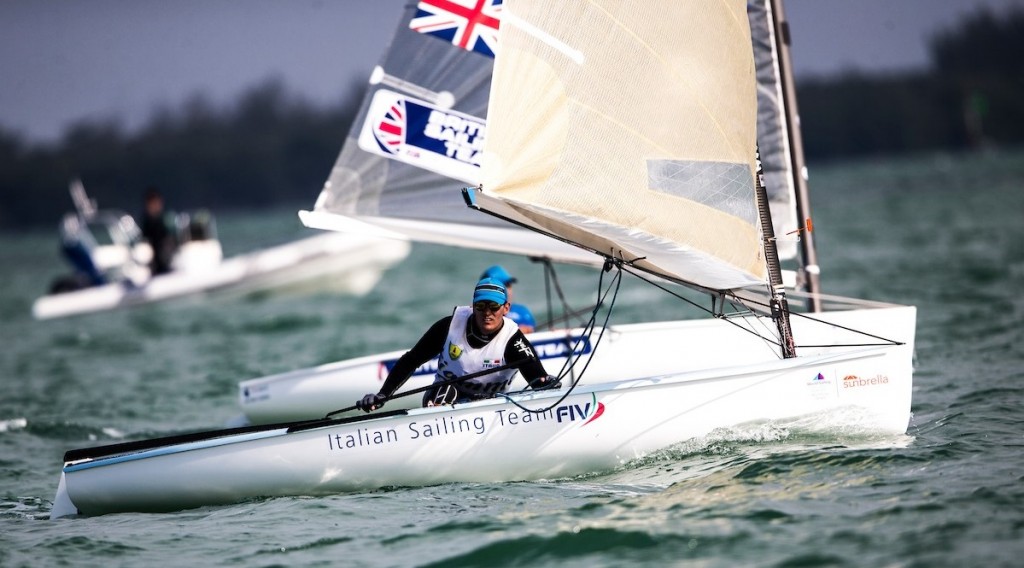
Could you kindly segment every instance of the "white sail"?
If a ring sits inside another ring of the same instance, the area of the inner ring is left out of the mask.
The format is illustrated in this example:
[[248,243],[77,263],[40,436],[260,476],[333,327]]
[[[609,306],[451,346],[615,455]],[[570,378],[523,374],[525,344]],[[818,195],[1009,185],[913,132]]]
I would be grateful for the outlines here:
[[[621,257],[655,273],[709,288],[728,289],[764,283],[765,270],[754,197],[756,99],[750,34],[744,1],[718,2],[696,10],[685,2],[652,2],[627,5],[619,2],[568,3],[552,0],[506,6],[501,52],[494,69],[483,171],[483,189],[476,198],[482,208],[609,256]],[[579,29],[602,30],[599,34],[580,34]],[[613,85],[629,85],[629,89],[609,88]]]
[[467,209],[460,194],[461,187],[479,184],[479,156],[486,133],[487,107],[498,22],[501,15],[501,1],[479,2],[473,37],[446,39],[426,33],[435,29],[429,12],[410,2],[385,54],[370,78],[369,88],[340,154],[312,211],[299,213],[306,226],[341,231],[400,235],[420,241],[541,256],[563,261],[593,263],[597,260],[573,247],[518,229]]

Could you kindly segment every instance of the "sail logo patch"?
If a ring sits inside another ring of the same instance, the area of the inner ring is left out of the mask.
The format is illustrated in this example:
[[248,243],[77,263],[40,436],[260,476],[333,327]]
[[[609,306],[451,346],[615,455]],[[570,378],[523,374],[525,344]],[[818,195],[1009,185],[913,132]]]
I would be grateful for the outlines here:
[[390,154],[394,154],[400,151],[405,138],[405,100],[397,99],[391,105],[376,122],[374,133],[376,141],[383,152]]
[[414,31],[436,37],[463,49],[479,53],[493,58],[498,46],[498,32],[503,9],[501,0],[421,0],[417,6],[417,14],[410,20],[409,27]]
[[367,152],[383,156],[454,179],[475,185],[479,183],[479,165],[485,137],[485,122],[478,118],[452,110],[439,108],[427,102],[415,99],[381,88],[374,95],[358,138],[359,148]]

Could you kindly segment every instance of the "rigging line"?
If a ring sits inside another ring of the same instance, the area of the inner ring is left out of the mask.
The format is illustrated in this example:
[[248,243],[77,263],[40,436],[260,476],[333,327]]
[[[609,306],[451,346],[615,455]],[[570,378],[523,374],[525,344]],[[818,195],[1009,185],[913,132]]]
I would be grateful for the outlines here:
[[[562,303],[562,308],[565,319],[568,320],[569,308],[568,303],[558,283],[556,272],[550,260],[545,257],[531,257],[530,261],[543,263],[545,278],[545,287],[549,317],[544,328],[549,329],[553,329],[553,325],[556,320],[550,317],[554,312],[553,303],[551,297],[551,288],[554,287]],[[567,332],[564,343],[570,350],[569,356],[570,358],[576,347],[569,340],[571,337],[571,333]],[[569,370],[574,377],[573,369],[571,367]]]
[[706,313],[715,317],[719,317],[714,311],[702,306],[697,303],[674,292],[650,279],[644,277],[638,272],[627,269],[623,269],[628,273],[653,286],[677,298]]
[[[572,325],[570,319],[592,312],[595,306],[596,305],[589,305],[589,306],[575,310],[554,318],[552,318],[545,322],[544,327],[545,329],[549,329],[553,328],[555,323],[564,322],[568,325]],[[582,327],[585,325],[585,321],[582,320],[574,325],[577,327]]]
[[[604,270],[599,273],[598,288],[598,299],[592,311],[589,321],[584,325],[581,333],[571,351],[569,356],[558,374],[559,380],[563,380],[568,373],[566,371],[573,372],[576,364],[583,355],[576,351],[585,338],[589,339],[593,333],[593,329],[596,323],[597,315],[611,290],[612,285],[610,282],[608,289],[602,294]],[[592,344],[591,354],[597,346]],[[621,279],[621,273],[617,273],[616,277]],[[614,297],[611,305],[614,306]],[[574,379],[577,383],[579,378]],[[573,354],[576,355],[574,359]]]
[[[569,303],[562,287],[556,270],[550,258],[546,257],[529,257],[531,262],[541,263],[544,267],[545,279],[545,290],[548,309],[548,318],[540,328],[551,330],[556,322],[563,322],[567,325],[572,325],[571,320],[594,310],[594,305],[579,309],[574,309]],[[560,301],[563,313],[557,317],[553,316],[554,311],[551,293],[552,285]],[[576,323],[576,327],[584,327],[587,323],[582,318]]]
[[[613,283],[615,287],[613,296],[597,339],[592,346],[591,353],[578,376],[562,396],[546,408],[538,409],[531,409],[510,398],[508,393],[498,393],[510,403],[525,411],[537,414],[548,412],[562,403],[574,390],[579,383],[590,364],[602,339],[615,304],[622,279],[622,265],[621,260],[617,261],[607,257],[605,268],[599,277],[599,292],[603,278],[603,272],[610,269],[610,265],[616,266],[618,271],[603,296],[599,295],[599,300],[594,309],[591,320],[588,324],[590,328],[596,320],[596,316],[606,297],[611,291]],[[572,364],[573,368],[579,360],[582,354],[577,354]]]
[[[550,259],[544,258],[545,268],[549,273],[551,281],[562,304],[563,316],[566,325],[570,325],[570,318],[574,315],[581,313],[586,313],[572,309],[560,284],[557,273]],[[565,344],[570,347],[570,358],[583,341],[583,335],[572,345],[568,339],[571,338],[571,333],[567,332]],[[573,381],[577,380],[574,366],[569,367],[569,375]],[[587,334],[587,340],[592,335],[593,331],[592,326]],[[593,312],[596,308],[596,304],[587,310]],[[600,284],[602,280],[599,274],[599,285],[598,290],[601,290]],[[587,320],[581,320],[579,322],[585,326]],[[596,318],[592,315],[589,321],[596,321]]]
[[[642,276],[637,272],[626,269],[623,269],[627,272],[647,283],[673,296],[710,315],[715,318],[735,326],[742,331],[749,333],[771,343],[772,340],[762,335],[751,329],[741,326],[732,319],[724,316],[720,316],[707,308],[698,304],[695,302],[676,293],[653,281]],[[731,296],[744,305],[743,300],[734,296]],[[781,344],[775,342],[775,345],[780,346]]]
[[[808,345],[804,347],[846,347],[892,345],[904,345],[904,343],[838,324],[826,321],[804,313],[789,311],[790,315],[806,319],[820,324],[832,326],[840,329],[879,340],[886,343],[866,344],[852,344],[838,343],[831,345]],[[689,299],[684,297],[645,277],[636,272],[629,269],[625,270],[634,276],[712,316],[727,322],[746,332],[762,338],[767,342],[779,346],[780,344],[757,332],[740,325],[730,318],[721,316]],[[752,304],[770,309],[770,304],[751,299],[743,299],[732,293],[728,296],[743,305]]]
[[550,329],[552,325],[553,321],[550,316],[554,311],[551,293],[551,287],[550,276],[548,272],[549,268],[547,262],[544,265],[544,278],[546,302],[548,310],[549,317],[545,327],[545,329]]
[[[545,280],[545,287],[549,314],[554,313],[551,291],[552,284],[562,304],[563,315],[559,318],[553,318],[549,316],[543,327],[547,329],[553,329],[553,324],[558,321],[564,321],[568,326],[571,318],[587,312],[592,312],[590,322],[597,321],[593,314],[599,303],[582,310],[572,310],[561,287],[554,267],[550,259],[545,257],[531,257],[530,260],[544,264]],[[572,337],[571,332],[567,331],[562,343],[569,349],[566,364],[570,361],[585,338],[589,339],[592,334],[591,323],[581,320],[579,326],[583,328],[581,333],[575,341],[571,341]],[[574,365],[567,368],[564,364],[558,375],[560,380],[569,375],[575,383],[576,379]],[[599,299],[602,285],[599,277],[598,292]]]
[[[774,355],[781,358],[781,353],[776,349],[781,347],[781,342],[774,339],[776,336],[774,331],[770,330],[765,317],[758,317],[755,311],[741,301],[730,301],[729,303],[736,312],[740,312],[737,303],[745,309],[749,313],[755,316],[754,318],[741,318],[750,324],[749,332],[762,339],[763,344],[771,347],[771,350]],[[762,328],[762,332],[757,332],[754,328],[755,324]],[[734,320],[729,320],[739,326]]]
[[[594,354],[604,335],[615,299],[613,298],[612,305],[610,305],[604,323],[596,341],[593,344],[590,356],[585,364],[579,375],[573,382],[563,395],[550,405],[544,408],[538,409],[532,409],[524,406],[517,401],[510,398],[508,394],[504,393],[498,393],[502,396],[510,403],[524,411],[536,414],[540,414],[548,412],[562,403],[575,389],[592,360]],[[571,366],[575,366],[582,354],[577,354]],[[616,286],[616,295],[617,297],[618,286]],[[622,282],[620,277],[617,282]]]
[[[887,345],[887,343],[843,343],[841,344],[801,344],[800,347],[809,348],[823,348],[846,347],[875,347]],[[903,343],[896,343],[893,345],[903,345]]]
[[550,275],[551,281],[560,300],[561,300],[566,322],[568,323],[568,318],[572,315],[577,315],[590,310],[592,308],[587,308],[583,310],[576,310],[572,309],[562,288],[553,264],[549,258],[543,258],[546,271],[550,271]]
[[[905,343],[883,337],[860,330],[855,329],[835,323],[826,321],[804,313],[791,311],[789,315],[800,317],[820,324],[832,326],[840,329],[882,341],[892,345],[904,345]],[[769,305],[750,298],[749,300],[741,300],[765,307],[769,307]],[[835,344],[834,346],[861,346],[861,344]],[[871,345],[882,345],[880,344],[868,344]]]

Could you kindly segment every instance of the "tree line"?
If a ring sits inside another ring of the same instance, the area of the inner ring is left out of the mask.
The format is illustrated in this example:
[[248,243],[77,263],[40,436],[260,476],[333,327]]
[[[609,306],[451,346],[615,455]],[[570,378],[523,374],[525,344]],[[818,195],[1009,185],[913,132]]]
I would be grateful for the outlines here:
[[358,106],[359,89],[353,86],[347,98],[330,108],[317,108],[289,91],[280,80],[270,80],[247,91],[229,108],[219,108],[198,94],[176,109],[159,109],[139,131],[128,134],[116,120],[81,122],[71,126],[56,145],[46,146],[26,144],[13,134],[0,130],[0,229],[56,223],[72,206],[67,187],[72,178],[81,178],[89,195],[103,208],[123,209],[136,215],[141,208],[144,189],[154,186],[166,195],[168,206],[177,210],[207,208],[215,212],[227,209],[256,209],[283,203],[313,203],[335,159]]
[[967,18],[956,27],[939,32],[929,42],[930,67],[919,73],[884,75],[846,74],[838,77],[803,80],[796,86],[808,160],[830,160],[878,154],[892,155],[940,150],[960,151],[992,147],[1020,145],[1024,140],[1024,54],[1024,10],[1019,7],[998,15],[984,8]]
[[[331,168],[357,110],[362,86],[353,85],[348,94],[331,107],[316,108],[288,90],[282,82],[272,79],[245,92],[232,106],[220,109],[198,94],[175,109],[160,109],[139,131],[128,133],[114,120],[81,122],[71,127],[56,145],[32,145],[0,127],[0,230],[54,224],[72,207],[66,189],[71,178],[79,177],[101,206],[138,212],[144,188],[154,186],[164,191],[174,209],[208,208],[214,211],[288,204],[311,206]],[[998,15],[985,8],[930,39],[930,67],[920,72],[879,75],[848,73],[839,76],[802,79],[797,86],[806,155],[810,162],[933,151],[964,151],[988,147],[1020,145],[1024,140],[1024,38],[1024,10],[1018,8]]]

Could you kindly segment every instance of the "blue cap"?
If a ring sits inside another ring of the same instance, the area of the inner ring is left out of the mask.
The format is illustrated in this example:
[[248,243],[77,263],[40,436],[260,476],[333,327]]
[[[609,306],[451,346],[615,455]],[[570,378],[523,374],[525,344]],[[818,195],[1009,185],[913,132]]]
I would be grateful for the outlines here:
[[482,278],[476,285],[473,297],[473,303],[487,301],[496,303],[503,306],[507,301],[507,291],[503,283],[496,279],[492,278]]
[[517,279],[510,274],[500,265],[494,265],[485,270],[481,275],[481,278],[490,278],[498,280],[506,286],[512,285],[517,282]]

